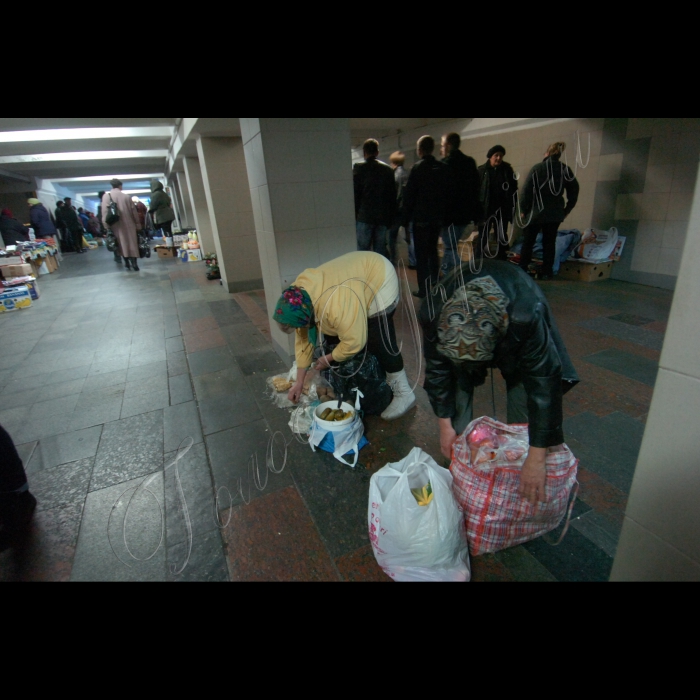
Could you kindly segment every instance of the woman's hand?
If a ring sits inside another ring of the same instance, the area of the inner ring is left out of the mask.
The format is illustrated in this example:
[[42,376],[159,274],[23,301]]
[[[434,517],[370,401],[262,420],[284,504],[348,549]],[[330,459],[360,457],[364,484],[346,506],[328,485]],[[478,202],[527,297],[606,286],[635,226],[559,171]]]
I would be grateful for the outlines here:
[[457,437],[456,431],[454,430],[451,418],[446,418],[444,419],[439,419],[441,453],[447,458],[451,460],[452,456],[452,447]]
[[318,359],[313,368],[320,371],[324,370],[329,369],[333,360],[332,352],[328,354],[323,356]]
[[539,448],[531,446],[521,471],[520,486],[519,492],[522,497],[527,500],[534,506],[539,502],[546,502],[546,496],[545,488],[546,480],[546,461],[547,448]]
[[299,401],[303,391],[303,379],[302,381],[298,381],[293,385],[288,394],[288,398],[293,404],[297,404]]

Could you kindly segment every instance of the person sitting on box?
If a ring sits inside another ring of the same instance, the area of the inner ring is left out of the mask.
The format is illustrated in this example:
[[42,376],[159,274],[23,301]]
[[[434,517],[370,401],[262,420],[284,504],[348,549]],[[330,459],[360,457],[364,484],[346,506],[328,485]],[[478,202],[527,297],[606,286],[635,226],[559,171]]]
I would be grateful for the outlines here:
[[519,268],[507,262],[485,259],[480,273],[472,273],[468,262],[455,268],[422,304],[419,319],[423,329],[426,366],[424,386],[439,422],[441,452],[450,459],[453,443],[473,419],[473,388],[484,384],[488,369],[498,368],[507,383],[507,423],[529,425],[530,450],[521,472],[521,495],[533,504],[546,500],[545,488],[546,474],[545,460],[548,448],[564,444],[562,395],[578,383],[579,379],[560,336],[548,303],[536,282]]

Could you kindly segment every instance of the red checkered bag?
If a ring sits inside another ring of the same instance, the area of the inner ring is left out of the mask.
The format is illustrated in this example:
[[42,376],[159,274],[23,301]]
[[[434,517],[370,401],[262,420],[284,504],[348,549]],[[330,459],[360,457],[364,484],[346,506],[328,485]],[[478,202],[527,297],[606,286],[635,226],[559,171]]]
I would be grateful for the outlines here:
[[566,515],[567,523],[559,541],[565,536],[572,508],[578,491],[577,473],[578,461],[567,446],[563,445],[548,453],[546,459],[546,503],[538,503],[536,508],[519,495],[520,472],[527,456],[527,450],[516,459],[509,453],[511,460],[507,458],[505,450],[496,449],[489,455],[492,459],[473,466],[467,436],[478,426],[486,426],[505,438],[509,436],[522,443],[528,443],[528,425],[506,425],[484,416],[472,422],[454,444],[450,470],[453,476],[453,489],[455,497],[464,510],[470,552],[474,556],[490,553],[513,547],[541,536],[557,528]]

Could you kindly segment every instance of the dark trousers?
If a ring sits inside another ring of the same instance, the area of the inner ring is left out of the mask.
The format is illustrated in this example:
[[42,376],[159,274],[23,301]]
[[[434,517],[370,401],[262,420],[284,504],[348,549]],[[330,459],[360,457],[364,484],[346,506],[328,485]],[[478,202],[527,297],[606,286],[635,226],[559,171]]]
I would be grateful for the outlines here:
[[[397,344],[394,322],[395,310],[385,315],[386,325],[381,316],[368,319],[368,332],[367,351],[377,357],[380,366],[386,373],[397,373],[404,369],[404,363]],[[331,336],[323,336],[330,352],[338,343],[339,338]]]
[[83,244],[82,240],[84,235],[83,231],[73,231],[69,233],[72,238],[73,244],[73,248],[75,252],[82,252]]
[[[475,253],[475,257],[484,257],[493,258],[495,252],[495,259],[506,261],[508,260],[507,253],[510,248],[508,244],[501,239],[501,235],[498,231],[498,222],[493,219],[490,219],[487,226],[486,222],[479,223],[479,235],[476,246]],[[495,234],[497,241],[496,245],[489,246],[489,239],[492,232]],[[507,238],[508,228],[508,222],[504,222],[503,238]]]
[[533,225],[526,228],[523,233],[523,241],[521,255],[520,267],[527,272],[529,264],[532,260],[532,253],[537,236],[541,230],[543,234],[543,275],[553,275],[553,268],[556,251],[556,240],[559,227],[559,222]]
[[21,459],[10,436],[1,425],[0,428],[0,494],[6,494],[18,491],[27,484],[27,479]]
[[427,292],[428,284],[433,288],[438,284],[440,264],[437,247],[441,229],[441,224],[426,224],[415,222],[413,233],[419,290],[419,295],[424,296]]
[[173,221],[160,224],[156,226],[163,231],[163,237],[172,237],[172,229]]

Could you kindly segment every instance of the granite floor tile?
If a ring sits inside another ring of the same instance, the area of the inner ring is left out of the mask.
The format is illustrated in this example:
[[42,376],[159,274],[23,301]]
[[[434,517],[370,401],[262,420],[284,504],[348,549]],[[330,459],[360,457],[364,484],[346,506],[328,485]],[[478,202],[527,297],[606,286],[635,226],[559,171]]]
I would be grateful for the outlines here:
[[188,354],[188,359],[191,375],[195,377],[229,368],[236,365],[233,357],[227,347],[217,347]]
[[[291,472],[287,467],[283,467],[284,459],[277,449],[274,469],[280,473],[273,473],[267,469],[267,452],[271,434],[267,428],[265,421],[258,421],[212,435],[205,438],[216,489],[227,488],[229,496],[223,490],[220,496],[219,509],[227,507],[229,498],[236,504],[258,498],[265,493],[285,488],[293,483]],[[258,467],[256,472],[255,466],[256,462]]]
[[185,322],[211,316],[211,312],[207,303],[203,301],[199,301],[197,302],[178,302],[178,313],[181,327]]
[[255,351],[264,352],[271,350],[268,342],[252,323],[246,322],[232,325],[223,326],[219,329],[226,340],[234,355],[244,355]]
[[614,486],[594,472],[579,466],[578,477],[580,488],[578,498],[588,504],[598,513],[603,515],[609,520],[621,526],[626,508],[628,498],[628,494]]
[[574,528],[606,553],[606,554],[614,559],[617,552],[617,546],[622,526],[609,520],[602,515],[592,510],[571,521],[571,526]]
[[181,331],[178,319],[174,321],[167,321],[164,330],[164,336],[166,340],[178,337],[181,335]]
[[350,582],[391,582],[393,581],[380,567],[377,562],[371,546],[366,546],[352,553],[340,558],[336,559],[336,566],[340,573],[342,580]]
[[178,352],[182,352],[184,349],[184,345],[182,337],[178,335],[177,337],[171,337],[166,340],[166,351],[168,355]]
[[223,532],[226,543],[231,581],[339,581],[339,576],[308,512],[294,487],[290,486],[284,490],[269,494],[246,505],[233,508],[229,525]]
[[224,552],[221,534],[216,530],[194,538],[190,551],[187,542],[168,546],[167,554],[168,570],[168,580],[175,582],[206,582],[213,583],[230,581],[226,556]]
[[79,405],[70,417],[70,430],[78,430],[89,427],[102,425],[111,422],[119,420],[121,413],[123,398],[119,397],[114,399],[95,404],[88,408],[81,408]]
[[614,559],[574,528],[570,528],[565,538],[559,546],[553,546],[549,544],[542,538],[527,543],[522,546],[533,556],[559,581],[578,582],[601,582],[608,581]]
[[109,423],[104,426],[91,482],[90,490],[95,491],[128,481],[162,469],[163,465],[163,411],[159,410],[151,413],[140,415]]
[[226,342],[221,333],[218,329],[214,329],[205,332],[189,334],[183,336],[186,350],[188,354],[194,353],[212,348],[222,347],[226,347]]
[[75,394],[80,394],[87,379],[80,378],[56,384],[48,385],[39,390],[37,398],[37,402],[49,401],[71,396]]
[[243,355],[236,355],[236,360],[243,374],[247,376],[252,374],[272,372],[277,373],[282,373],[287,371],[286,365],[274,351],[269,350],[266,352],[260,352],[250,353]]
[[164,451],[168,453],[178,449],[184,439],[191,437],[196,445],[203,442],[203,437],[197,404],[193,401],[163,408],[164,426]]
[[122,404],[121,417],[122,419],[147,413],[160,409],[164,409],[170,405],[170,398],[168,389],[153,391],[152,393],[135,395],[130,397],[125,397]]
[[33,404],[31,412],[31,421],[41,421],[52,416],[63,415],[69,414],[74,410],[79,398],[79,394],[72,394],[74,395],[47,401],[38,401]]
[[66,414],[54,414],[40,420],[34,420],[31,417],[12,430],[4,423],[5,427],[11,434],[14,440],[19,444],[42,440],[47,438],[64,434],[70,425],[70,413]]
[[20,458],[21,459],[25,469],[26,470],[35,450],[38,445],[38,441],[22,444],[16,444],[15,447]]
[[89,458],[94,457],[98,449],[102,432],[102,426],[91,427],[91,428],[64,433],[41,439],[27,468],[27,474],[35,474],[44,470]]
[[[71,576],[71,581],[166,581],[166,562],[163,481],[163,473],[156,473],[153,480],[145,476],[91,493],[87,498]],[[124,517],[129,506],[128,519]],[[125,537],[130,553],[124,543]]]
[[13,377],[6,385],[4,389],[8,393],[12,393],[23,390],[39,388],[72,380],[87,377],[91,368],[89,364],[81,367],[60,371],[35,374],[27,374],[26,369],[22,370],[17,377]]
[[167,375],[167,365],[165,361],[156,361],[137,367],[133,367],[128,370],[127,377],[127,383],[143,381],[157,375]]
[[225,369],[217,372],[213,372],[199,376],[194,378],[194,385],[197,398],[200,401],[208,400],[227,396],[236,391],[246,388],[247,384],[242,374],[235,363]]
[[85,381],[82,388],[82,393],[88,393],[109,387],[126,384],[127,374],[127,370],[124,369],[88,377]]
[[504,550],[495,554],[496,559],[505,566],[516,581],[523,582],[555,582],[556,578],[533,556],[523,546],[520,546]]
[[658,370],[658,362],[613,348],[581,358],[585,361],[650,386],[654,387]]
[[[188,538],[187,517],[189,521],[194,539],[214,530],[219,530],[221,524],[217,521],[215,493],[205,445],[201,443],[194,445],[188,452],[185,445],[180,451],[167,454],[165,462],[165,486],[167,533],[167,540],[169,545],[186,542]],[[225,496],[223,506],[229,506],[228,500]],[[183,497],[187,507],[186,512],[182,502]],[[178,454],[182,457],[176,461]]]
[[181,322],[181,331],[183,336],[195,334],[204,334],[209,331],[218,329],[218,324],[214,317],[215,316],[205,316],[203,317]]
[[370,544],[367,529],[367,508],[369,492],[370,473],[364,469],[353,469],[340,463],[330,454],[322,451],[312,452],[308,445],[301,445],[295,441],[290,444],[287,453],[287,467],[291,472],[298,489],[309,509],[322,537],[335,560]]
[[167,372],[170,377],[177,376],[184,374],[188,374],[189,372],[185,351],[169,354],[167,360]]
[[129,369],[137,368],[155,363],[165,363],[167,359],[166,350],[161,350],[130,356],[128,365]]
[[158,392],[168,391],[169,387],[167,374],[159,373],[154,375],[136,380],[132,382],[128,382],[125,389],[124,398],[129,399],[140,395]]
[[66,582],[70,579],[83,509],[83,502],[79,501],[62,508],[36,512],[20,547],[0,553],[0,581],[31,582]]
[[67,506],[76,503],[83,503],[87,495],[95,459],[94,456],[85,459],[35,472],[29,475],[29,488],[37,500],[37,511],[51,510]]
[[2,399],[2,406],[4,411],[10,410],[25,406],[31,406],[36,400],[42,390],[37,388],[38,389],[29,389],[10,394],[3,392]]
[[634,325],[609,318],[598,318],[586,321],[580,324],[581,327],[632,343],[652,349],[660,352],[663,346],[664,336],[663,334]]
[[192,401],[194,397],[192,386],[189,374],[184,374],[169,378],[170,402],[171,406]]
[[246,387],[225,396],[207,400],[199,401],[199,408],[204,435],[207,435],[260,420],[262,416],[257,407],[254,396]]
[[623,313],[608,317],[612,320],[617,321],[635,326],[644,326],[654,322],[654,319],[648,318],[642,316],[638,316],[631,314],[627,314]]
[[471,581],[475,583],[484,582],[511,582],[516,580],[514,574],[493,554],[487,554],[476,557],[471,557],[470,561],[471,571]]
[[128,354],[121,354],[109,358],[96,361],[93,364],[90,368],[89,375],[90,379],[95,376],[107,374],[119,371],[128,370],[130,359]]

